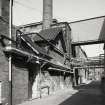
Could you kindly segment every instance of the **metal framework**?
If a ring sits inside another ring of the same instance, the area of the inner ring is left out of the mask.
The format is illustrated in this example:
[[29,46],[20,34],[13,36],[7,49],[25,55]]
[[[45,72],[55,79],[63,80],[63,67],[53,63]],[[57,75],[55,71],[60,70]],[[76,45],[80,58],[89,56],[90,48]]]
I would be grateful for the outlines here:
[[[93,57],[81,58],[69,58],[71,59],[70,64],[74,66],[72,67],[79,68],[91,68],[89,67],[93,68],[94,67],[99,68],[103,68],[104,66],[104,54],[99,54],[101,55]],[[12,39],[7,37],[8,36],[0,35],[0,39],[4,39],[12,41],[14,44],[20,44],[18,43]],[[50,44],[47,40],[48,43],[57,49],[60,53],[65,54],[61,52],[51,43]],[[20,34],[23,35],[30,35],[35,34],[37,33],[32,33],[28,34]],[[41,35],[37,34],[38,35],[40,36]]]
[[71,64],[74,64],[74,68],[104,68],[104,56],[102,53],[101,55],[94,57],[80,58],[72,58],[72,60]]

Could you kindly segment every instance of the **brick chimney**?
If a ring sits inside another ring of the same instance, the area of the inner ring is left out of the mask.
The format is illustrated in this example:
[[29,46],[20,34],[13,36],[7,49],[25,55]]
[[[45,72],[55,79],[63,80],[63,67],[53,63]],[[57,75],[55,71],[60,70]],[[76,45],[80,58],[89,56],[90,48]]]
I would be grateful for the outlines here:
[[53,5],[52,0],[43,0],[43,24],[42,29],[46,29],[50,28],[52,21],[52,13],[53,15],[52,10],[52,3]]
[[7,20],[5,21],[9,21],[9,0],[0,0],[0,16],[5,19]]
[[9,0],[0,0],[0,18],[1,16],[0,21],[0,32],[3,36],[4,35],[8,36],[9,34],[8,28],[9,26],[8,21],[9,23]]

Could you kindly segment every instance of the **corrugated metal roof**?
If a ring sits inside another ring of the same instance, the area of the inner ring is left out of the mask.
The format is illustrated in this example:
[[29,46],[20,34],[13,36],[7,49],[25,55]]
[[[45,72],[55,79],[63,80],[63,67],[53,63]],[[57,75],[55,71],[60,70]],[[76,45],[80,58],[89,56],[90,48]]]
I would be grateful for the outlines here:
[[[58,27],[56,28],[52,28],[43,30],[39,32],[40,35],[47,40],[54,40],[59,33],[60,32],[62,31],[62,28]],[[34,41],[39,41],[44,40],[38,36],[35,36],[34,39]]]

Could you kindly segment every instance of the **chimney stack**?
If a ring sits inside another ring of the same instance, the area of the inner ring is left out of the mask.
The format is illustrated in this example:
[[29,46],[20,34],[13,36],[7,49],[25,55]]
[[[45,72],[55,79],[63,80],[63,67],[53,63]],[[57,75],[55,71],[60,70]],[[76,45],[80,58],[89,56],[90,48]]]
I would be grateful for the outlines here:
[[50,28],[52,21],[52,13],[53,15],[52,10],[52,4],[53,6],[52,0],[43,0],[43,24],[42,29],[46,29]]

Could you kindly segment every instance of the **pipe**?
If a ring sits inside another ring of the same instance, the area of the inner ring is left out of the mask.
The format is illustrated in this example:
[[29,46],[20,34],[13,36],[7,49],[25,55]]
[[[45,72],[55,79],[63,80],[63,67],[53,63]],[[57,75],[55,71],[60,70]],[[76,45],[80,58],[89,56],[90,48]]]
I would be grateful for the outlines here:
[[[9,105],[12,105],[12,57],[13,56],[9,55]],[[9,13],[10,11],[9,16],[9,38],[12,39],[12,8],[13,0],[10,0],[9,5]],[[10,47],[12,43],[10,39],[9,43]]]
[[16,53],[20,54],[21,55],[28,56],[32,56],[34,58],[32,59],[37,59],[38,57],[39,61],[44,61],[50,64],[61,67],[66,70],[70,70],[70,68],[66,67],[65,67],[62,65],[58,65],[48,60],[37,56],[29,53],[25,51],[20,50],[10,46],[7,46],[4,50],[5,52]]
[[74,72],[66,71],[64,70],[51,67],[49,67],[48,70],[51,70],[60,71],[68,73],[72,73]]

